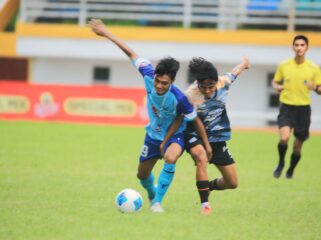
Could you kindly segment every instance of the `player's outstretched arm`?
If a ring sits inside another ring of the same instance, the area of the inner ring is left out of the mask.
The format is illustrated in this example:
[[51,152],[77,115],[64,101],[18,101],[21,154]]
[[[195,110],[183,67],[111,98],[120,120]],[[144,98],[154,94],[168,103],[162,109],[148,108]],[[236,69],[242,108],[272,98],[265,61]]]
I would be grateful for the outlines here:
[[250,64],[249,59],[246,55],[244,58],[243,56],[242,62],[236,66],[235,66],[231,72],[233,75],[237,77],[237,76],[245,70],[250,68]]
[[[249,59],[246,55],[239,64],[234,67],[230,73],[236,77],[240,75],[243,71],[250,68],[250,64]],[[224,75],[223,76],[219,76],[219,81],[224,82],[228,84],[231,84],[231,80],[228,76]]]
[[136,59],[138,56],[127,44],[117,37],[110,31],[107,28],[103,22],[99,19],[91,19],[88,23],[89,26],[96,35],[104,37],[108,39],[117,45],[128,57],[132,60]]

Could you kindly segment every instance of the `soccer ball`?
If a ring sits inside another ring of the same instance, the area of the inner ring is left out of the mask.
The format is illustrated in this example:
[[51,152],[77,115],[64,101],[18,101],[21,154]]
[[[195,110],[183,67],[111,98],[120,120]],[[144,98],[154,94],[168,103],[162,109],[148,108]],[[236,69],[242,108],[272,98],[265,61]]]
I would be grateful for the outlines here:
[[140,194],[136,191],[132,189],[125,189],[123,190],[117,194],[115,201],[117,207],[120,212],[125,213],[130,213],[137,212],[142,208],[143,200]]

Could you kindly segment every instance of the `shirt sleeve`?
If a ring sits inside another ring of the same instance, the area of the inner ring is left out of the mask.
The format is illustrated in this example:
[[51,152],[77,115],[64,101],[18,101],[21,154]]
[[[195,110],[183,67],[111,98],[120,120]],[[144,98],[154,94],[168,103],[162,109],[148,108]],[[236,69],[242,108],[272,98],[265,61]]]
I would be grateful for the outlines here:
[[192,104],[190,103],[185,95],[183,95],[180,99],[180,100],[177,107],[178,110],[178,114],[183,114],[186,121],[193,121],[197,116],[197,114]]
[[133,63],[138,70],[144,78],[147,76],[151,78],[155,77],[154,76],[154,68],[149,60],[148,60],[144,58],[140,58],[140,57],[133,60]]
[[277,68],[276,72],[273,79],[274,79],[274,81],[278,83],[282,82],[283,78],[282,72],[282,68],[280,64]]
[[229,88],[230,85],[235,81],[237,77],[233,74],[229,72],[227,72],[223,75],[227,77],[227,80],[225,80],[225,88]]
[[314,81],[315,85],[321,85],[321,71],[319,67],[317,67],[315,73]]

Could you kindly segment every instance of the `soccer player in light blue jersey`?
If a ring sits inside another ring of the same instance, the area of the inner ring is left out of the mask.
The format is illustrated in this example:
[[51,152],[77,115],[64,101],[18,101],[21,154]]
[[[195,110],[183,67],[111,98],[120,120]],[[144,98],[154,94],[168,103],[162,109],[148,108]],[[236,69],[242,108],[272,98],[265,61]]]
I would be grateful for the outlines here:
[[204,127],[197,115],[194,108],[183,93],[173,84],[177,72],[179,68],[179,64],[174,58],[168,57],[160,60],[155,69],[148,60],[140,57],[122,41],[111,33],[100,20],[93,19],[88,22],[93,32],[108,39],[117,45],[132,61],[143,77],[147,94],[147,107],[149,119],[149,123],[146,127],[146,134],[142,151],[140,156],[137,176],[140,180],[141,184],[147,191],[149,200],[151,201],[151,212],[162,212],[164,211],[161,205],[163,199],[173,179],[177,161],[185,148],[183,132],[185,128],[184,124],[180,125],[170,138],[164,144],[164,166],[160,173],[158,180],[157,189],[154,184],[154,177],[152,170],[157,161],[163,157],[160,151],[160,145],[163,141],[169,127],[178,115],[182,115],[187,122],[191,122],[197,131],[204,144],[206,154],[210,157],[212,153],[211,147],[208,141]]
[[[222,76],[218,76],[217,71],[213,64],[202,58],[194,58],[190,61],[189,70],[196,80],[188,89],[186,93],[191,103],[195,106],[198,115],[205,127],[213,152],[212,158],[207,157],[202,140],[192,125],[188,124],[185,134],[186,148],[192,157],[196,164],[196,184],[199,194],[202,206],[201,213],[208,216],[211,212],[211,207],[208,200],[209,195],[209,191],[216,190],[233,189],[237,187],[238,183],[236,170],[234,161],[225,142],[231,139],[231,131],[230,124],[225,105],[230,86],[241,72],[249,67],[248,59],[244,58],[242,62],[233,69],[231,73],[227,73]],[[208,181],[207,166],[208,162],[214,164],[223,176],[212,181]],[[182,121],[182,117],[177,117],[165,137],[164,141],[172,135],[180,125]]]

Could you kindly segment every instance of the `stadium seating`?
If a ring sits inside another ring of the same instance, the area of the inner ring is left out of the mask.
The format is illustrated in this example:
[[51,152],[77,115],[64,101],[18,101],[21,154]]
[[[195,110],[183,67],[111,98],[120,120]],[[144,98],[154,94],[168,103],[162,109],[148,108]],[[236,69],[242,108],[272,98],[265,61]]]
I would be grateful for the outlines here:
[[321,0],[297,0],[294,5],[291,0],[259,0],[237,1],[203,0],[148,0],[117,0],[119,1],[109,0],[83,1],[77,0],[72,1],[64,0],[21,0],[21,18],[22,22],[65,22],[85,25],[88,19],[93,18],[98,18],[105,19],[112,23],[121,24],[172,26],[181,26],[186,28],[203,26],[208,27],[217,28],[222,30],[243,28],[251,24],[257,28],[272,26],[278,26],[284,29],[294,29],[300,25],[307,27],[314,27],[314,30],[321,29]]

